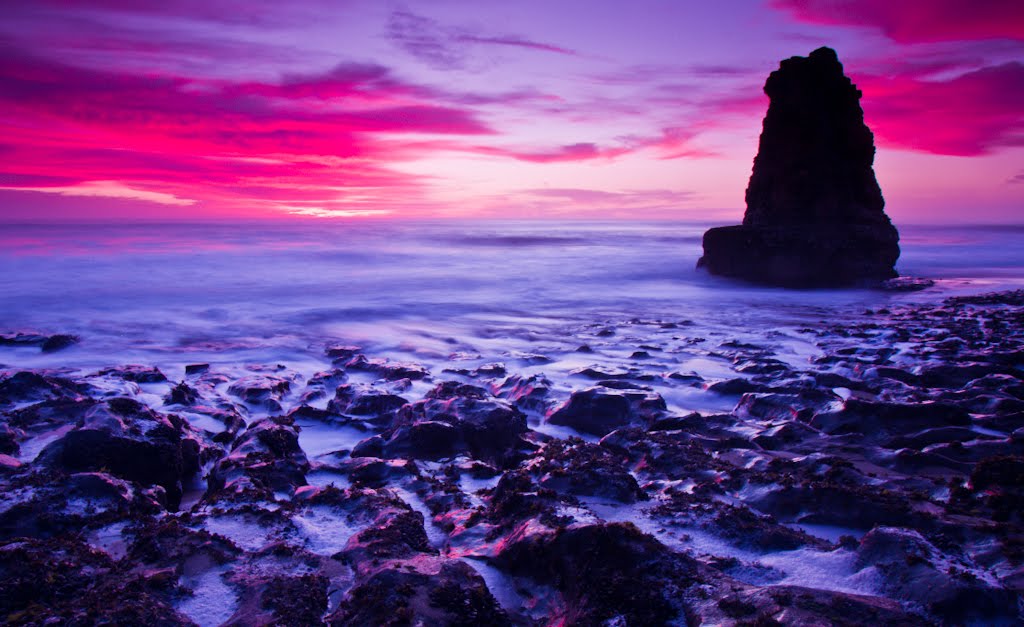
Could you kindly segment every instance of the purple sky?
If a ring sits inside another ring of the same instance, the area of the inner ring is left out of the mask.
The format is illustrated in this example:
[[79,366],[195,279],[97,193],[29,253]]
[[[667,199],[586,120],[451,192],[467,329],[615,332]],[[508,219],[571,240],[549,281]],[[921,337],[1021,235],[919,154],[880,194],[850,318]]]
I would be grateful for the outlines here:
[[876,171],[895,221],[1020,221],[1024,197],[1024,5],[1016,1],[740,0],[706,3],[669,1],[475,1],[297,0],[290,2],[187,0],[148,2],[121,0],[5,0],[0,7],[0,156],[0,219],[197,218],[308,216],[665,218],[735,220],[742,214],[743,197],[767,100],[760,88],[781,59],[831,45],[864,95],[862,104],[878,145]]

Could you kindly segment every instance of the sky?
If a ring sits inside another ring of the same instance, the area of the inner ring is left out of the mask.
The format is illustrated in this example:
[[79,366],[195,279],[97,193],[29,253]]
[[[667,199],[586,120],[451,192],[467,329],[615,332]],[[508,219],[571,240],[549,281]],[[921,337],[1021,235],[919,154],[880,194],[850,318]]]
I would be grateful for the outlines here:
[[739,220],[765,109],[764,81],[780,60],[829,45],[863,93],[861,104],[877,145],[875,170],[895,222],[1024,222],[1024,5],[1018,0],[724,0],[715,3],[674,0],[439,0],[402,2],[387,0],[2,0],[0,12],[0,221],[341,218],[565,218]]

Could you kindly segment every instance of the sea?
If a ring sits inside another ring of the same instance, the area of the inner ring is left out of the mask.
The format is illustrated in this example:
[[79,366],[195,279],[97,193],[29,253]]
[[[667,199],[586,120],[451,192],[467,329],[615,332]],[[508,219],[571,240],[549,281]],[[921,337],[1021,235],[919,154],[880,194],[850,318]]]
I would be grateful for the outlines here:
[[694,222],[476,221],[364,221],[304,220],[295,222],[10,224],[0,227],[0,332],[70,333],[81,337],[78,346],[47,355],[34,348],[3,349],[0,365],[10,368],[89,368],[132,363],[154,365],[179,378],[186,363],[279,364],[310,372],[322,367],[324,346],[339,343],[361,346],[365,352],[439,365],[451,361],[543,354],[546,342],[568,343],[579,329],[644,320],[687,324],[692,335],[742,330],[754,333],[833,322],[865,310],[902,303],[937,302],[948,296],[1024,288],[1024,226],[901,226],[900,274],[935,280],[934,287],[909,294],[868,290],[786,290],[751,286],[710,276],[696,268],[703,233],[711,224]]

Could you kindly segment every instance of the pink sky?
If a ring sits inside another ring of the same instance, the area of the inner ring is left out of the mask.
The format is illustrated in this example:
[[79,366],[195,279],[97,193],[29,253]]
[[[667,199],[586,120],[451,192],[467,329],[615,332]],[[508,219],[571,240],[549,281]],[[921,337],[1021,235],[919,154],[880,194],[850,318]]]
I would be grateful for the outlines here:
[[830,45],[864,94],[862,105],[878,146],[875,170],[896,223],[943,221],[1020,222],[1024,205],[1024,11],[1019,0],[803,0],[731,0],[716,2],[559,0],[393,2],[386,0],[303,0],[264,2],[233,0],[4,0],[0,10],[0,220],[140,219],[311,216],[738,219],[767,101],[760,88],[781,59]]

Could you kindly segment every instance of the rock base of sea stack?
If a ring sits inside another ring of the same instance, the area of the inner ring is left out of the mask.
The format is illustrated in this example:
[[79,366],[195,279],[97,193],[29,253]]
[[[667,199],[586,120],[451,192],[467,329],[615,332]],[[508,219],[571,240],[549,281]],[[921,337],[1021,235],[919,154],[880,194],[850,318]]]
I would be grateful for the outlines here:
[[713,228],[706,232],[703,239],[704,255],[697,265],[716,275],[765,285],[794,288],[808,288],[870,286],[897,277],[894,265],[899,256],[898,235],[894,227],[870,225],[828,228],[821,226],[791,226],[775,227],[737,225]]

